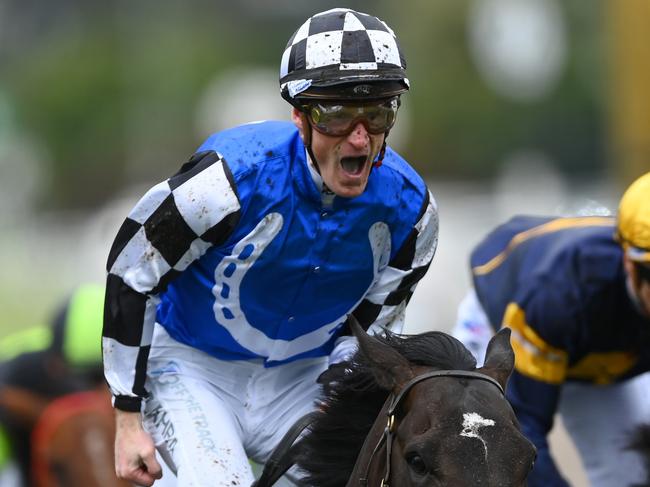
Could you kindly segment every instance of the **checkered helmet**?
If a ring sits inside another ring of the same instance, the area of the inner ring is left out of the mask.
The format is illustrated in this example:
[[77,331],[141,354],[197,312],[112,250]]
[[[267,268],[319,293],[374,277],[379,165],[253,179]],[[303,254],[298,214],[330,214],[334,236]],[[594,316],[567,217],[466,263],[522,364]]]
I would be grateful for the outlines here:
[[299,100],[306,98],[327,99],[376,99],[399,95],[409,89],[409,82],[405,73],[406,62],[401,52],[394,32],[381,20],[376,17],[345,8],[335,8],[312,16],[291,36],[282,57],[280,75],[281,96],[295,106],[299,105]]

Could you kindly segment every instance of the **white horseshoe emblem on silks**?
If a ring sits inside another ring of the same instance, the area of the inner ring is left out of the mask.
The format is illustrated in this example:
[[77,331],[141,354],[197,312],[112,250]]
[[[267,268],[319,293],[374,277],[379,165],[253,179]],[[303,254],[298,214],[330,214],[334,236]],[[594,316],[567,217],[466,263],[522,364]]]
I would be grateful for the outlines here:
[[[281,361],[321,346],[331,339],[331,333],[345,321],[347,314],[317,329],[291,340],[275,339],[269,337],[249,323],[241,307],[240,300],[240,287],[245,275],[281,230],[284,218],[278,213],[270,213],[264,217],[250,233],[234,246],[231,256],[224,258],[215,270],[215,285],[212,290],[215,300],[213,309],[217,322],[223,326],[239,344],[258,355],[274,361]],[[380,222],[373,225],[368,233],[373,254],[374,268],[374,282],[378,274],[379,267],[385,265],[387,260],[386,256],[390,254],[390,233],[386,224]],[[223,287],[228,287],[227,297],[222,296]],[[362,298],[349,309],[354,309]]]

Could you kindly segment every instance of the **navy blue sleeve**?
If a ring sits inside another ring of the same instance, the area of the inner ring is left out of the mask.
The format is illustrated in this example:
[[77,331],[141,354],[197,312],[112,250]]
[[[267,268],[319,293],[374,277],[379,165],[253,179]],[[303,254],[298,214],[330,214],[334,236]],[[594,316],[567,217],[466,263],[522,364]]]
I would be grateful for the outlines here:
[[553,385],[534,380],[514,371],[508,383],[507,396],[515,412],[525,436],[533,442],[537,449],[537,458],[533,469],[528,476],[528,487],[569,487],[568,483],[560,474],[552,458],[547,440],[547,436],[553,425],[553,420],[560,394],[560,386]]

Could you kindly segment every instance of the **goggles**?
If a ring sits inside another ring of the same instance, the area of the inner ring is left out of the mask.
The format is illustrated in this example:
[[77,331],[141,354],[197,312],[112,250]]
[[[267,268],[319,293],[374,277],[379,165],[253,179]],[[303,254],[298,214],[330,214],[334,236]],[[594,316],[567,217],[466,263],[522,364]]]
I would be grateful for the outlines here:
[[322,102],[312,103],[305,106],[305,111],[313,127],[318,131],[326,135],[335,136],[341,136],[349,134],[358,123],[362,123],[370,134],[381,134],[387,132],[394,125],[399,105],[398,97],[380,102],[353,104],[346,104],[339,102]]

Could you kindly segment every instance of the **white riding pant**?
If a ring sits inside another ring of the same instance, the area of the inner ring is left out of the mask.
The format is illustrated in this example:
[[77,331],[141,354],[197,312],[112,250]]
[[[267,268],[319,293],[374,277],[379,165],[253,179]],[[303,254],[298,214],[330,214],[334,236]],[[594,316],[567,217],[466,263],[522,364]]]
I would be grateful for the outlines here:
[[261,360],[239,361],[224,361],[173,340],[161,326],[156,324],[148,363],[147,388],[151,395],[144,404],[144,426],[151,433],[160,454],[177,477],[170,484],[168,471],[155,485],[230,487],[234,485],[250,486],[254,477],[249,460],[264,464],[277,443],[296,420],[315,409],[321,390],[316,380],[328,365],[328,357],[301,360],[266,369]]
[[[580,456],[591,487],[610,487],[616,485],[625,486],[641,482],[646,476],[641,454],[625,449],[630,440],[629,434],[641,423],[650,422],[650,373],[646,373],[621,383],[605,386],[597,386],[569,381],[563,385],[558,410],[564,425]],[[476,356],[479,366],[483,364],[486,348],[494,332],[472,288],[459,305],[457,321],[451,334],[462,342]]]

